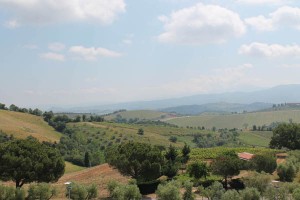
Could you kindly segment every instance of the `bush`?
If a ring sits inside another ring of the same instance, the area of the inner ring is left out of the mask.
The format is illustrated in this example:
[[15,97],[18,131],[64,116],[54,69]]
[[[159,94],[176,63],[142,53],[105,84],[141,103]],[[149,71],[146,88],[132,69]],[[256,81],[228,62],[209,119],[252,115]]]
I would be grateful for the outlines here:
[[235,190],[229,190],[225,192],[222,196],[221,200],[239,200],[240,198],[240,194]]
[[215,182],[210,186],[206,188],[200,187],[199,188],[200,192],[204,195],[203,196],[207,197],[209,199],[221,199],[222,195],[224,194],[225,190],[223,187],[223,185],[219,182]]
[[108,189],[110,193],[110,195],[113,199],[124,200],[129,200],[127,199],[134,200],[140,200],[142,196],[140,193],[139,189],[136,184],[123,185],[118,183],[115,181],[110,181],[108,184]]
[[261,172],[263,171],[270,174],[274,172],[277,166],[276,161],[276,157],[271,154],[266,154],[264,155],[255,155],[254,158],[252,158],[250,162],[252,165],[253,169],[257,171],[257,172]]
[[159,200],[181,200],[180,195],[179,187],[176,182],[173,181],[166,184],[160,184],[158,187],[157,192],[156,190],[157,198]]
[[44,183],[40,183],[42,184],[30,185],[28,191],[28,195],[27,199],[29,200],[44,199],[50,199],[56,195],[56,189],[52,187],[48,184]]
[[13,187],[9,187],[1,185],[0,186],[0,200],[14,200],[15,198],[16,193],[16,189]]
[[300,200],[300,188],[297,188],[297,190],[296,188],[292,194],[294,200]]
[[[86,186],[75,183],[72,183],[72,189],[70,195],[71,193],[71,199],[76,200],[80,200],[84,199],[86,200],[93,199],[97,198],[98,194],[98,191],[96,185],[93,184],[93,185]],[[68,191],[66,191],[66,196],[68,195]]]
[[292,182],[294,178],[296,175],[295,167],[291,164],[289,163],[287,164],[283,164],[279,165],[277,169],[277,173],[281,182],[282,181]]
[[271,178],[268,174],[264,173],[259,173],[255,172],[249,176],[248,177],[243,179],[243,181],[246,186],[247,187],[252,188],[256,188],[261,194],[264,193],[269,184],[270,184]]
[[240,192],[241,198],[243,200],[260,200],[260,195],[259,191],[255,188],[247,188],[245,189]]
[[186,181],[184,185],[185,189],[185,192],[183,196],[183,200],[192,200],[196,199],[194,197],[193,191],[192,193],[193,184],[191,182],[187,181],[187,183]]

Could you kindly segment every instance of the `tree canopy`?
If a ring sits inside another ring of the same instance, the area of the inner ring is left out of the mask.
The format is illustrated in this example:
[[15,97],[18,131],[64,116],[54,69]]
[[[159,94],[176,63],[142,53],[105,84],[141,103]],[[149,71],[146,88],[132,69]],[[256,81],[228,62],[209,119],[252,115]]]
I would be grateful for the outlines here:
[[131,142],[127,143],[123,143],[116,147],[113,147],[107,150],[106,157],[107,162],[118,169],[121,174],[125,175],[130,176],[135,179],[139,182],[145,182],[154,180],[158,178],[161,174],[161,168],[164,162],[164,159],[160,150],[156,147],[152,147],[151,145],[142,143],[136,143]]
[[279,149],[283,148],[287,148],[293,150],[300,149],[300,124],[292,123],[283,123],[279,125],[273,130],[273,137],[271,138],[270,145],[271,148],[279,148]]
[[227,178],[232,177],[230,176],[238,175],[241,167],[241,162],[235,152],[227,152],[222,155],[218,156],[213,162],[211,166],[212,168],[213,173],[223,176],[223,177],[225,180],[225,186],[227,189]]
[[4,181],[12,180],[16,183],[16,187],[22,187],[24,183],[37,182],[55,182],[64,174],[65,164],[63,159],[59,152],[55,149],[44,144],[39,143],[36,139],[30,138],[23,140],[14,140],[4,143],[0,145],[0,179]]

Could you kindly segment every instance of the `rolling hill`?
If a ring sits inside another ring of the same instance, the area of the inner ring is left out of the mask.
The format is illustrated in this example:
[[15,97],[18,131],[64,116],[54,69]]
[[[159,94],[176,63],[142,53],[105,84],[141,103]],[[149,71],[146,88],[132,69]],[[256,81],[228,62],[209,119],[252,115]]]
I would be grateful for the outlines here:
[[171,119],[167,119],[166,122],[180,126],[184,127],[189,126],[194,127],[203,126],[206,128],[210,128],[214,127],[219,128],[243,128],[246,123],[250,128],[254,125],[259,126],[272,124],[270,123],[275,122],[289,122],[291,118],[293,120],[291,121],[300,123],[300,110],[283,110],[281,111],[258,112],[239,114],[234,114],[218,115],[208,114],[196,116],[192,116],[182,117]]
[[25,138],[29,136],[32,136],[36,138],[41,141],[58,142],[62,134],[57,132],[45,122],[42,117],[40,117],[33,115],[25,113],[15,112],[12,111],[0,110],[0,129],[4,132],[9,135],[12,134],[14,137],[19,138]]
[[173,107],[162,109],[161,111],[165,112],[181,114],[182,115],[198,115],[204,113],[229,113],[236,112],[241,113],[245,111],[250,112],[271,108],[273,104],[265,103],[260,103],[244,104],[230,103],[222,102],[220,103],[214,103],[199,105],[189,105]]

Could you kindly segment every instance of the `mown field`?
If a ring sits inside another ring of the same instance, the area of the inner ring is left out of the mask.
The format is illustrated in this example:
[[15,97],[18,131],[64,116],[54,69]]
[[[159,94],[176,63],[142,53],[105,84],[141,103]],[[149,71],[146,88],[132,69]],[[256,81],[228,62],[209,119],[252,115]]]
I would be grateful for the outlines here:
[[239,128],[239,129],[243,128],[246,123],[250,129],[254,125],[259,126],[272,124],[270,123],[275,122],[289,122],[290,118],[294,122],[300,122],[300,110],[284,110],[282,111],[259,112],[251,113],[239,114],[217,115],[209,115],[209,114],[197,116],[190,116],[171,119],[164,120],[168,123],[174,124],[183,127],[190,126],[194,127],[203,126],[206,128],[216,127],[217,129],[222,128],[228,128],[230,129],[235,128]]
[[29,114],[17,112],[2,110],[0,110],[0,130],[1,130],[7,134],[12,135],[17,138],[25,138],[29,136],[32,136],[36,138],[40,141],[58,142],[61,136],[61,134],[57,132],[44,121],[42,117],[40,117]]

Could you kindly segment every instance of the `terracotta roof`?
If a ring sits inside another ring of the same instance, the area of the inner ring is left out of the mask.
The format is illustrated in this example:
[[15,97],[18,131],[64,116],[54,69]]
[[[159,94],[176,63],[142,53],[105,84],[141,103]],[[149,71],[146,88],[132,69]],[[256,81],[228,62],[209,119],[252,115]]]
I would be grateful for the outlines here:
[[248,153],[246,152],[242,152],[244,153],[238,153],[238,157],[243,160],[251,160],[253,158],[254,154]]

